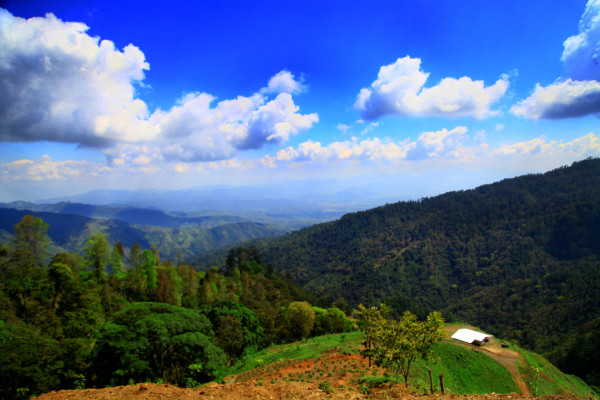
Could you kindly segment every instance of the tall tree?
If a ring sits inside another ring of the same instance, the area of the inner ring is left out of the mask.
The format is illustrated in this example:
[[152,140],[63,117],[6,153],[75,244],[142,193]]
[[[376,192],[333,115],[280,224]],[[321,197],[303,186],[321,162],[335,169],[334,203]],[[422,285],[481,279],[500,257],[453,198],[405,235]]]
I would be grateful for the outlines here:
[[138,242],[134,242],[131,249],[129,257],[129,263],[131,267],[132,268],[136,268],[141,267],[142,263],[142,251],[140,246]]
[[289,304],[285,313],[286,318],[288,325],[288,334],[291,339],[301,339],[309,336],[314,326],[315,320],[316,319],[315,312],[307,301],[296,301]]
[[28,214],[22,217],[22,221],[14,226],[14,257],[23,263],[30,265],[41,265],[49,244],[49,240],[47,235],[48,225],[41,218],[37,218]]
[[124,252],[121,243],[117,242],[113,247],[110,258],[111,273],[118,281],[122,279],[125,274],[123,268],[123,259],[122,259]]
[[144,272],[146,280],[146,287],[148,295],[154,295],[156,291],[157,287],[158,272],[157,271],[157,262],[156,258],[151,250],[147,249],[142,252],[142,268]]
[[105,278],[106,274],[105,268],[109,261],[110,255],[110,246],[104,234],[98,233],[94,233],[88,240],[85,245],[84,249],[86,264],[92,268],[93,274],[97,282],[101,281]]

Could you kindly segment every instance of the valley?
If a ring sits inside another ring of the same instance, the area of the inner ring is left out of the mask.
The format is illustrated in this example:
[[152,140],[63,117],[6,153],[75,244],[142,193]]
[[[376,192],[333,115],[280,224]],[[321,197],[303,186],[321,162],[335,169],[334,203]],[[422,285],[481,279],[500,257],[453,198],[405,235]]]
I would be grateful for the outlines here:
[[[365,320],[360,305],[388,304],[390,322],[409,312],[422,321],[437,309],[446,321],[446,334],[465,324],[477,326],[510,344],[509,350],[499,347],[500,339],[480,348],[458,344],[448,338],[434,346],[437,362],[415,361],[410,389],[427,392],[429,382],[423,372],[430,367],[434,377],[443,372],[448,393],[458,394],[519,392],[523,395],[596,396],[600,284],[600,159],[589,159],[546,173],[509,179],[467,191],[453,192],[417,201],[392,203],[286,233],[266,225],[232,216],[206,215],[119,206],[96,206],[72,203],[41,204],[14,203],[0,209],[1,251],[0,262],[0,373],[8,384],[0,388],[7,398],[19,398],[19,393],[37,394],[65,388],[98,388],[98,392],[85,391],[86,396],[104,396],[108,393],[157,390],[160,395],[194,396],[204,389],[206,396],[236,396],[236,389],[267,396],[268,390],[290,397],[298,387],[322,395],[378,398],[396,393],[399,381],[380,366],[368,366],[360,354]],[[152,386],[152,382],[199,388],[185,393],[170,387]],[[210,380],[227,384],[204,387]],[[330,369],[332,363],[342,363],[343,368]],[[48,354],[39,360],[34,354]]]

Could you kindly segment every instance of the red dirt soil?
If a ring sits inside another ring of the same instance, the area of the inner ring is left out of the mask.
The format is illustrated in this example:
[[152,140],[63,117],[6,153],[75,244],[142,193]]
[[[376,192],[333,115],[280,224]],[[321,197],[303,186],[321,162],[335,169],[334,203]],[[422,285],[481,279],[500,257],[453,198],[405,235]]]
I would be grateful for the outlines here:
[[[198,389],[184,389],[168,385],[148,384],[141,384],[102,389],[70,390],[49,393],[39,396],[37,400],[164,400],[187,399],[218,399],[229,400],[262,399],[353,399],[386,399],[397,398],[407,400],[531,400],[535,398],[516,394],[499,394],[469,395],[439,394],[427,395],[409,392],[402,387],[397,385],[388,388],[374,389],[367,394],[346,389],[336,389],[332,392],[323,391],[318,388],[318,384],[302,382],[277,382],[260,385],[253,381],[221,385],[213,383]],[[579,400],[573,396],[546,396],[538,399],[551,400]]]

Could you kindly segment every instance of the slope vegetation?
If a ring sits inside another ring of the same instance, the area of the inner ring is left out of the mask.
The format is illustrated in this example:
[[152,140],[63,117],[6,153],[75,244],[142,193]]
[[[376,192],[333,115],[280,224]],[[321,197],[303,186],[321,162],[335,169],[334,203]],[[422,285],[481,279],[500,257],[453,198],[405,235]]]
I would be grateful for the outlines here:
[[266,261],[310,290],[326,298],[343,297],[350,305],[371,304],[383,301],[400,309],[407,307],[420,314],[433,309],[443,310],[446,318],[469,321],[497,335],[516,340],[522,345],[546,353],[557,363],[564,361],[579,327],[600,317],[600,224],[600,159],[589,159],[544,174],[522,176],[466,191],[454,192],[418,201],[395,203],[367,211],[349,214],[334,222],[313,226],[262,244],[261,251]]

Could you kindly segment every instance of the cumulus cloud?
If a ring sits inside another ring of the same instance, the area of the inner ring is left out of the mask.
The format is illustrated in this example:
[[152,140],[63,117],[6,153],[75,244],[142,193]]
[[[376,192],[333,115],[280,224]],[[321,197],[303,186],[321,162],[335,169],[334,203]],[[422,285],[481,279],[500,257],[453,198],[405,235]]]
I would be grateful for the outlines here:
[[485,136],[478,132],[471,138],[466,127],[460,126],[454,128],[422,133],[414,140],[395,142],[378,138],[359,140],[355,137],[351,140],[335,142],[325,146],[319,142],[311,141],[304,142],[295,147],[288,147],[277,152],[275,156],[266,155],[261,160],[261,164],[272,169],[290,165],[292,166],[311,165],[315,166],[336,165],[343,167],[351,162],[364,167],[374,162],[380,168],[384,164],[390,166],[404,165],[404,166],[458,164],[488,168],[492,167],[509,168],[520,165],[526,170],[531,168],[531,162],[551,168],[561,164],[566,164],[587,157],[600,157],[600,137],[591,133],[567,142],[547,139],[543,136],[529,140],[492,147],[485,142]]
[[[101,149],[112,163],[131,162],[138,165],[167,160],[189,162],[222,160],[233,157],[238,151],[259,148],[266,144],[285,142],[292,136],[312,127],[318,120],[318,114],[301,114],[291,95],[302,92],[305,88],[289,71],[282,71],[271,78],[266,88],[251,96],[242,96],[217,102],[215,97],[207,93],[195,92],[186,94],[170,109],[149,111],[145,102],[136,97],[136,87],[140,86],[149,67],[141,50],[131,44],[119,51],[111,41],[88,36],[86,25],[61,21],[53,15],[25,20],[0,9],[0,94],[0,141],[15,142],[50,141],[72,143]],[[273,100],[269,94],[277,94]]]
[[[136,119],[147,115],[144,102],[134,99],[134,85],[144,79],[144,71],[150,69],[143,53],[135,46],[129,45],[119,52],[111,41],[91,37],[85,33],[88,27],[80,23],[65,23],[49,13],[45,18],[32,18],[28,20],[12,16],[8,11],[0,9],[0,118],[0,141],[29,142],[42,140],[77,143],[87,146],[105,146],[116,140],[123,140],[113,130],[95,130],[96,118],[119,113],[122,119]],[[124,135],[137,133],[128,132],[118,132]]]
[[421,59],[407,56],[398,59],[395,63],[381,67],[376,80],[372,83],[370,88],[362,88],[357,97],[355,108],[361,111],[364,119],[373,120],[385,115],[414,116],[469,116],[481,119],[497,113],[489,108],[506,93],[509,85],[508,76],[504,74],[494,85],[486,87],[483,81],[473,81],[470,77],[454,78],[445,78],[438,85],[428,88],[423,88],[430,74],[421,71]]
[[596,157],[600,155],[600,138],[593,133],[588,134],[568,142],[549,140],[543,137],[533,139],[512,144],[506,144],[492,150],[489,154],[493,157],[519,157],[522,159],[532,160],[532,157],[542,158],[549,158],[557,160],[565,160],[564,162],[590,157]]
[[568,76],[574,79],[583,80],[600,80],[600,0],[589,0],[579,23],[579,33],[566,39],[564,43],[564,49],[562,57]]
[[519,116],[536,119],[561,119],[575,117],[579,117],[591,114],[600,113],[600,83],[597,81],[574,81],[568,78],[566,81],[560,82],[544,87],[538,84],[531,96],[513,106],[511,110],[514,114]]
[[579,23],[579,34],[568,38],[564,43],[562,58],[568,78],[559,80],[545,87],[538,83],[530,96],[513,106],[511,110],[514,114],[522,117],[534,119],[560,119],[578,117],[600,113],[600,50],[600,0],[589,0],[584,13]]
[[428,159],[472,159],[474,152],[487,146],[483,145],[469,147],[465,145],[467,129],[463,125],[450,130],[444,129],[437,131],[421,133],[416,140],[396,143],[378,138],[372,138],[359,141],[356,137],[351,140],[332,143],[324,147],[320,142],[309,141],[302,143],[296,148],[290,147],[281,150],[273,157],[265,156],[265,164],[273,166],[278,162],[299,163],[314,161],[368,160],[373,161],[418,161]]
[[289,137],[309,128],[318,121],[318,115],[314,114],[302,115],[297,113],[299,107],[295,105],[290,94],[286,93],[281,93],[273,100],[259,107],[253,114],[249,122],[248,131],[244,138],[236,142],[237,149],[256,149],[261,147],[265,143],[283,143],[287,141]]
[[297,94],[305,91],[306,89],[305,85],[303,84],[302,80],[296,80],[293,74],[286,70],[282,70],[270,79],[268,83],[268,86],[262,89],[261,92],[266,93],[284,93]]

